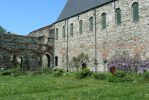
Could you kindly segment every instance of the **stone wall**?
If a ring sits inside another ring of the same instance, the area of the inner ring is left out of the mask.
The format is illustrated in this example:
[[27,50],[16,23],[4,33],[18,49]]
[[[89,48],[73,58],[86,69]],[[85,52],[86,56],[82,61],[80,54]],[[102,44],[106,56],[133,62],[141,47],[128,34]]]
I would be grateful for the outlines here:
[[[138,52],[143,60],[149,58],[149,49],[148,45],[149,41],[149,33],[148,35],[149,29],[149,0],[117,0],[117,1],[104,5],[81,14],[60,22],[56,23],[54,26],[59,29],[59,33],[58,40],[55,40],[55,54],[58,58],[58,67],[67,69],[66,68],[67,58],[66,60],[67,51],[68,50],[68,54],[69,61],[74,57],[75,57],[82,53],[90,55],[89,56],[89,61],[88,66],[91,70],[95,70],[95,67],[94,62],[97,55],[98,71],[104,71],[104,62],[103,64],[104,59],[108,60],[108,62],[111,58],[111,57],[118,53],[124,53],[124,52],[130,55],[130,56],[134,56]],[[132,5],[134,2],[138,2],[139,6],[139,21],[135,23],[132,20]],[[121,18],[122,22],[118,27],[115,23],[115,9],[120,7],[121,11]],[[104,11],[107,15],[107,22],[106,29],[102,29],[101,26],[101,15]],[[90,16],[94,18],[94,29],[93,31],[89,31],[89,20]],[[79,21],[83,19],[83,34],[79,34]],[[70,35],[70,24],[73,23],[74,27],[74,35],[72,38]],[[63,37],[63,26],[67,27],[66,28],[66,35],[68,31],[68,40],[67,39],[67,35],[64,39]],[[68,42],[68,49],[67,49],[67,40]],[[96,26],[95,23],[95,16],[96,18]],[[97,44],[95,46],[95,42],[96,40]],[[96,27],[96,33],[95,30],[95,25]],[[94,34],[97,33],[97,35]],[[94,48],[97,47],[96,49]]]
[[[39,37],[23,36],[7,34],[0,34],[0,68],[5,67],[5,68],[16,67],[18,65],[20,65],[21,68],[26,69],[37,69],[41,67],[43,66],[41,65],[45,65],[42,61],[43,56],[48,54],[53,60],[54,58],[54,49],[53,44],[54,46],[53,38],[45,38],[48,40],[45,45],[44,43],[45,37]],[[47,67],[52,67],[54,66],[54,62],[55,61],[51,60],[47,62],[50,63],[50,66],[49,66],[46,64]]]

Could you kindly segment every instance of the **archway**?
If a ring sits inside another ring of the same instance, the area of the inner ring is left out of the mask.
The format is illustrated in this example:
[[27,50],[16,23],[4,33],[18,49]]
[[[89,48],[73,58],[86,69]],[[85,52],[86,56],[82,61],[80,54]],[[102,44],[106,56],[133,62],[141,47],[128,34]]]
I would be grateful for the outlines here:
[[82,69],[86,69],[87,68],[87,64],[86,63],[82,63]]
[[42,67],[47,67],[45,68],[50,67],[51,67],[51,59],[50,55],[46,54],[44,56],[43,54],[42,61]]
[[22,70],[23,68],[23,57],[17,57],[17,62],[19,65]]

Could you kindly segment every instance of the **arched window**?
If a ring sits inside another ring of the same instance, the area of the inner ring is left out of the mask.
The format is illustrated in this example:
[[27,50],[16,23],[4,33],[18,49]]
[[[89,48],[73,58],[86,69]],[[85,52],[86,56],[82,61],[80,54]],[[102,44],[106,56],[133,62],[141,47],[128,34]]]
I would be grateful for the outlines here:
[[57,41],[58,39],[58,28],[56,28],[56,32],[55,37]]
[[71,23],[70,28],[70,35],[73,36],[73,23]]
[[136,2],[135,1],[132,5],[132,16],[133,22],[138,22],[139,20],[139,4]]
[[56,55],[55,60],[55,66],[58,66],[58,57]]
[[102,13],[101,18],[101,23],[102,29],[105,29],[106,27],[106,13]]
[[89,22],[89,30],[92,31],[93,31],[93,17],[90,17]]
[[83,21],[81,19],[79,22],[79,33],[82,34],[83,32]]
[[65,26],[63,26],[63,38],[65,38]]
[[115,20],[117,25],[120,25],[121,23],[121,9],[119,8],[118,7],[115,11]]

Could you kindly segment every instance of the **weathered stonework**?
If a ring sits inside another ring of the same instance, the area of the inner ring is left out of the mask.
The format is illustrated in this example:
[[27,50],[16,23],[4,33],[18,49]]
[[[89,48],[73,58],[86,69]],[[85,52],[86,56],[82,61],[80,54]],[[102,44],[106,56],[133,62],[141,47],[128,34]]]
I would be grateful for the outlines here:
[[[95,8],[89,11],[73,17],[57,23],[54,26],[59,29],[59,36],[58,40],[55,41],[55,56],[58,56],[59,60],[58,64],[60,68],[65,68],[66,70],[66,64],[67,58],[66,60],[67,50],[67,37],[63,38],[63,26],[65,26],[66,28],[66,34],[68,29],[68,52],[69,60],[70,60],[74,57],[75,57],[81,53],[89,54],[90,62],[88,63],[88,67],[93,70],[95,70],[94,67],[94,60],[97,55],[98,71],[103,71],[104,69],[103,59],[111,60],[109,59],[114,55],[119,52],[121,53],[126,52],[133,56],[135,51],[132,49],[136,49],[138,46],[138,49],[142,47],[141,55],[142,59],[148,58],[149,49],[148,45],[149,33],[148,35],[149,29],[149,0],[117,0],[117,1]],[[138,2],[139,6],[139,21],[135,23],[132,20],[132,5],[134,2]],[[94,18],[94,26],[95,24],[95,16],[96,18],[96,40],[97,52],[95,52],[95,25],[93,31],[89,31],[89,20],[90,16]],[[121,25],[117,26],[115,23],[115,9],[120,7],[121,11],[121,17],[122,21]],[[107,15],[107,22],[106,29],[102,29],[101,26],[101,15],[104,11]],[[79,33],[79,21],[83,19],[83,33],[81,36]],[[74,34],[72,38],[70,35],[70,24],[73,23],[74,27]],[[68,28],[67,28],[67,24],[68,24]]]
[[[45,62],[43,62],[43,56],[46,55],[51,57],[51,59],[55,59],[54,58],[53,50],[54,52],[53,44],[54,46],[53,38],[47,38],[45,39],[45,37],[37,37],[23,36],[7,34],[0,34],[0,68],[6,68],[15,67],[19,65],[23,69],[29,70],[27,69],[37,69],[43,66],[44,64],[44,67],[53,67],[54,61],[52,60]],[[44,39],[45,41],[46,39],[48,40],[47,43],[44,43]],[[49,65],[47,64],[44,63],[49,63]],[[47,60],[49,60],[48,58]]]
[[[148,59],[149,57],[149,45],[148,47],[149,39],[149,33],[148,35],[149,29],[149,0],[113,0],[113,2],[110,2],[82,13],[50,25],[50,30],[55,30],[58,29],[58,40],[55,40],[54,47],[54,53],[55,57],[58,57],[58,67],[67,70],[73,71],[73,68],[69,68],[68,63],[73,59],[71,58],[76,57],[82,53],[89,55],[89,61],[87,64],[88,68],[89,68],[94,71],[95,71],[96,67],[98,71],[104,71],[108,70],[107,65],[110,60],[114,55],[119,54],[124,54],[124,53],[129,55],[132,57],[139,54],[141,56],[142,60]],[[136,1],[139,5],[139,21],[137,22],[133,22],[132,17],[132,4]],[[48,34],[46,30],[49,29],[49,26],[42,28],[31,33],[31,35],[37,36]],[[115,12],[116,8],[120,8],[121,10],[121,25],[117,25],[115,19]],[[101,15],[104,11],[106,14],[106,29],[102,29],[101,22]],[[93,17],[94,21],[93,23],[94,27],[93,31],[89,30],[89,17]],[[79,32],[79,21],[82,20],[83,22],[83,32],[81,35]],[[70,34],[70,26],[72,22],[74,28],[73,33],[73,38]],[[65,31],[66,35],[64,39],[63,36],[63,26],[65,26]],[[54,32],[52,31],[49,33]],[[96,61],[97,65],[95,63]]]

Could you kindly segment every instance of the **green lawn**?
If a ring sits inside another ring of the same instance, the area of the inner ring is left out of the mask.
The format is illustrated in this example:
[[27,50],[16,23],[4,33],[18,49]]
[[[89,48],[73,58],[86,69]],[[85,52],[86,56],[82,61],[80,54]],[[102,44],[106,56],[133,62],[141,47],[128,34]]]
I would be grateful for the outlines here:
[[80,80],[75,79],[74,76],[65,76],[56,78],[49,75],[45,76],[22,76],[18,77],[8,76],[0,76],[0,100],[149,100],[149,82],[145,82],[123,83],[112,83],[105,81],[93,80],[95,79],[91,78]]

